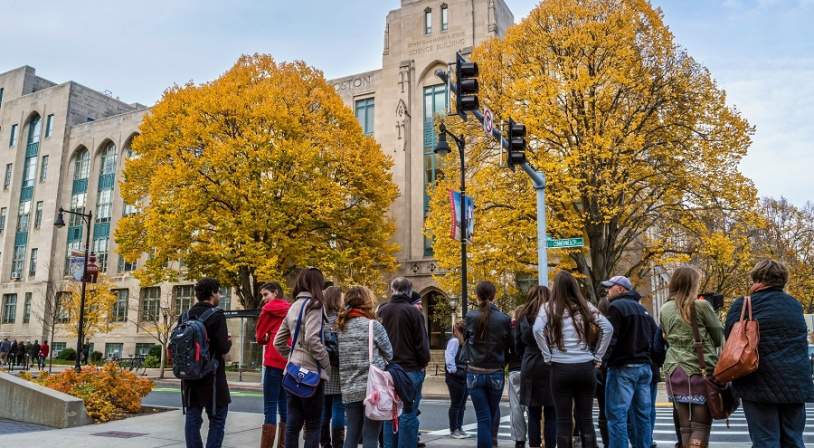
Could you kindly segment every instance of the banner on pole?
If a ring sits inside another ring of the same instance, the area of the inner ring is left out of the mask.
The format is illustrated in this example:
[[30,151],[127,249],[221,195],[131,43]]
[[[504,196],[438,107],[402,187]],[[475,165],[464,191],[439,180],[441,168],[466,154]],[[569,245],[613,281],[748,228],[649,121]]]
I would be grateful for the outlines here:
[[[461,194],[462,193],[450,190],[449,193],[451,217],[451,237],[456,240],[460,241],[461,237]],[[464,202],[467,228],[466,229],[466,239],[471,242],[474,231],[474,200],[469,196],[465,196]]]
[[80,251],[72,250],[69,257],[69,268],[70,276],[76,281],[81,281],[83,276],[84,270],[84,252]]

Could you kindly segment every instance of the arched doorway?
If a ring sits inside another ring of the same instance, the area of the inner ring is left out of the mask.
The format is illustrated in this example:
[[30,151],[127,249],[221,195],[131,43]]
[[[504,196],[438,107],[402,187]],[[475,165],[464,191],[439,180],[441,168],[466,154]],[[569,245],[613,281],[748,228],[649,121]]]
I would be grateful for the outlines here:
[[431,349],[444,349],[451,330],[451,316],[452,310],[445,294],[436,289],[431,289],[422,294],[422,303],[426,309],[427,319],[427,325]]

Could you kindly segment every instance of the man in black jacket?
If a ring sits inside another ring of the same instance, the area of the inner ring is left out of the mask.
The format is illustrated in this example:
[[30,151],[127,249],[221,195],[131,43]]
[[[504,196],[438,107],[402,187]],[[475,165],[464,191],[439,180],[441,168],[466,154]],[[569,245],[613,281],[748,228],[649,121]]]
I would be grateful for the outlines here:
[[632,428],[636,438],[630,442],[634,447],[641,448],[650,447],[652,442],[651,417],[651,385],[652,379],[651,352],[657,327],[656,323],[639,302],[640,296],[634,289],[629,279],[623,276],[616,276],[602,283],[608,290],[609,303],[607,317],[614,328],[612,340],[606,356],[607,371],[605,389],[605,404],[608,430],[609,448],[628,447],[628,412],[632,412]]
[[400,365],[407,373],[415,388],[415,397],[411,411],[403,413],[399,418],[399,429],[397,439],[393,435],[393,429],[391,422],[385,422],[384,429],[384,448],[391,448],[395,446],[404,448],[417,446],[419,425],[418,416],[421,391],[425,375],[425,369],[430,359],[429,340],[423,313],[413,304],[411,283],[407,278],[399,277],[391,282],[392,297],[390,301],[381,307],[379,312],[382,323],[388,334],[394,353],[393,362]]
[[[206,448],[218,448],[222,446],[229,403],[231,402],[225,371],[224,355],[230,351],[231,343],[223,311],[219,309],[204,322],[209,340],[209,349],[218,363],[216,373],[199,380],[182,382],[183,395],[187,405],[185,428],[186,443],[188,448],[203,448],[200,432],[203,411],[205,408],[209,421],[209,427]],[[188,319],[197,319],[207,311],[218,306],[221,298],[220,286],[217,280],[210,278],[202,278],[195,286],[197,302],[187,313]]]

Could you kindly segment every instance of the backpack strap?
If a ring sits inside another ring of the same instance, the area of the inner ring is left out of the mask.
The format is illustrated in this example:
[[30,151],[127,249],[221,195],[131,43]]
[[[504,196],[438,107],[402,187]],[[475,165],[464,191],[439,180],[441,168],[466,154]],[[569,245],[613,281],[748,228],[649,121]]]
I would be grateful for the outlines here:
[[708,375],[707,366],[705,361],[703,339],[702,341],[696,317],[695,301],[690,309],[690,323],[693,334],[693,344],[702,374],[705,379]]
[[219,308],[215,307],[209,309],[200,315],[196,320],[201,321],[199,322],[204,323],[210,318],[218,311],[219,311]]
[[305,309],[310,302],[310,299],[306,299],[301,308],[299,314],[295,327],[295,331],[292,340],[291,348],[292,354],[296,346],[301,326],[301,324],[304,312]]
[[369,364],[373,365],[373,325],[374,321],[372,320],[373,319],[369,320],[368,342],[369,342],[368,346],[369,350]]

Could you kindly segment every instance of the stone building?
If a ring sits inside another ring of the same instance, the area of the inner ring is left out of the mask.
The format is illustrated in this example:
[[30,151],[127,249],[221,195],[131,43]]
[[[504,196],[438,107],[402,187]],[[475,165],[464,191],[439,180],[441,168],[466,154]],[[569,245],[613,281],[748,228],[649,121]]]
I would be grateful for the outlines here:
[[[53,344],[56,351],[76,343],[53,306],[66,287],[69,254],[84,247],[85,227],[81,219],[65,216],[67,227],[60,229],[53,227],[59,209],[93,212],[91,246],[100,267],[116,284],[117,301],[113,312],[114,330],[90,338],[93,348],[107,356],[130,356],[143,353],[156,341],[149,333],[150,322],[169,310],[184,309],[195,300],[190,282],[142,287],[131,273],[138,265],[126,263],[117,253],[113,233],[119,219],[134,210],[122,201],[119,192],[123,163],[130,154],[129,146],[148,107],[138,104],[129,104],[71,81],[58,84],[37,76],[33,68],[26,66],[0,74],[0,165],[4,170],[4,187],[0,194],[0,335],[21,340],[50,339],[50,317],[57,319]],[[482,41],[503,34],[515,19],[503,0],[401,0],[401,7],[390,12],[385,21],[381,68],[329,81],[360,120],[364,131],[372,135],[394,160],[393,177],[402,193],[391,207],[397,226],[395,238],[401,248],[399,274],[411,278],[424,299],[425,313],[432,314],[436,302],[447,298],[434,286],[432,248],[423,235],[427,206],[426,185],[436,178],[437,161],[433,151],[436,137],[433,127],[433,116],[446,113],[449,102],[447,88],[434,74],[436,69],[445,68],[459,50],[466,52]],[[429,322],[434,348],[443,344],[443,329]]]

